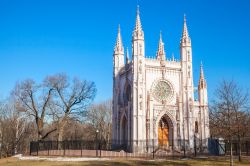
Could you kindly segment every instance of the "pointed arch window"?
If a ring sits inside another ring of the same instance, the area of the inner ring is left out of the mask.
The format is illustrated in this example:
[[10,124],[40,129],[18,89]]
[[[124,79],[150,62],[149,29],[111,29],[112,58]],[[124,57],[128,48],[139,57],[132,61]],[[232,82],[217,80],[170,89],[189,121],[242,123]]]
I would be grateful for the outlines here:
[[123,97],[125,105],[127,105],[129,101],[130,103],[131,99],[131,87],[129,83],[125,83],[128,85],[126,85],[124,90]]
[[195,133],[198,133],[198,121],[195,121]]

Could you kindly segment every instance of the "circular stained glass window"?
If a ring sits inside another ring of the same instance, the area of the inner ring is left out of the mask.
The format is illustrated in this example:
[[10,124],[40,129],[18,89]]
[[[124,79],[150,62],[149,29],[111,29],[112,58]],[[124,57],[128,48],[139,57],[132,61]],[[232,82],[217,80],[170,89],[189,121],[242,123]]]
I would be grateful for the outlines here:
[[163,81],[159,81],[155,86],[153,90],[154,96],[156,99],[160,101],[168,99],[171,96],[172,92],[170,85],[167,82]]

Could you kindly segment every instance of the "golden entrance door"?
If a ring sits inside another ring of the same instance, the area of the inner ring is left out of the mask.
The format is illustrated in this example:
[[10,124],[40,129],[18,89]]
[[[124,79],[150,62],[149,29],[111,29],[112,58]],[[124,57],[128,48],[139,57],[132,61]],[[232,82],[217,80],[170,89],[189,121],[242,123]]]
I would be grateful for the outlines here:
[[158,130],[158,143],[161,147],[162,146],[168,145],[169,142],[168,137],[169,132],[168,127],[167,125],[159,125]]

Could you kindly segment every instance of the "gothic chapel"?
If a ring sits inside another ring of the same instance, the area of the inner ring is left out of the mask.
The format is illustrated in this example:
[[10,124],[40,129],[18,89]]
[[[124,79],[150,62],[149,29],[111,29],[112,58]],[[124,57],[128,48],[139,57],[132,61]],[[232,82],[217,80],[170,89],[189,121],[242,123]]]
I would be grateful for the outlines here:
[[155,58],[147,58],[145,51],[144,33],[142,27],[140,18],[139,7],[137,8],[136,22],[132,37],[132,59],[129,60],[128,49],[125,55],[119,26],[118,30],[118,34],[113,56],[113,113],[112,120],[113,126],[112,131],[113,147],[121,146],[126,148],[125,150],[132,152],[135,151],[150,152],[154,149],[161,148],[173,150],[182,150],[184,149],[192,151],[196,145],[202,151],[206,151],[208,146],[209,130],[208,102],[206,81],[204,77],[203,68],[201,63],[200,70],[200,77],[198,85],[198,100],[193,99],[195,94],[193,79],[192,54],[192,49],[191,40],[188,33],[186,20],[185,16],[182,34],[180,42],[180,62],[173,58],[167,60],[161,33],[158,48]]

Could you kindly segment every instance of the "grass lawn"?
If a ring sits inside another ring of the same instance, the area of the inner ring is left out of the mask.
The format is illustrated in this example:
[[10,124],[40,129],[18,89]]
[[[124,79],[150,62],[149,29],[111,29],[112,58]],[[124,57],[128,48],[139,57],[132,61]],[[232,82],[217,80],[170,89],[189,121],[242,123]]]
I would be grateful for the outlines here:
[[[8,158],[4,159],[0,159],[0,166],[84,166],[88,165],[95,166],[102,166],[100,165],[107,166],[113,165],[116,166],[134,166],[138,165],[155,166],[165,166],[163,165],[172,166],[226,166],[230,165],[228,160],[224,161],[221,159],[206,159],[200,160],[202,159],[196,160],[166,160],[168,161],[160,160],[153,161],[145,160],[131,160],[115,159],[108,161],[96,161],[76,162],[61,162],[41,161],[22,161],[15,158]],[[250,166],[250,160],[245,160],[240,164],[236,161],[235,160],[234,165],[239,166]]]

